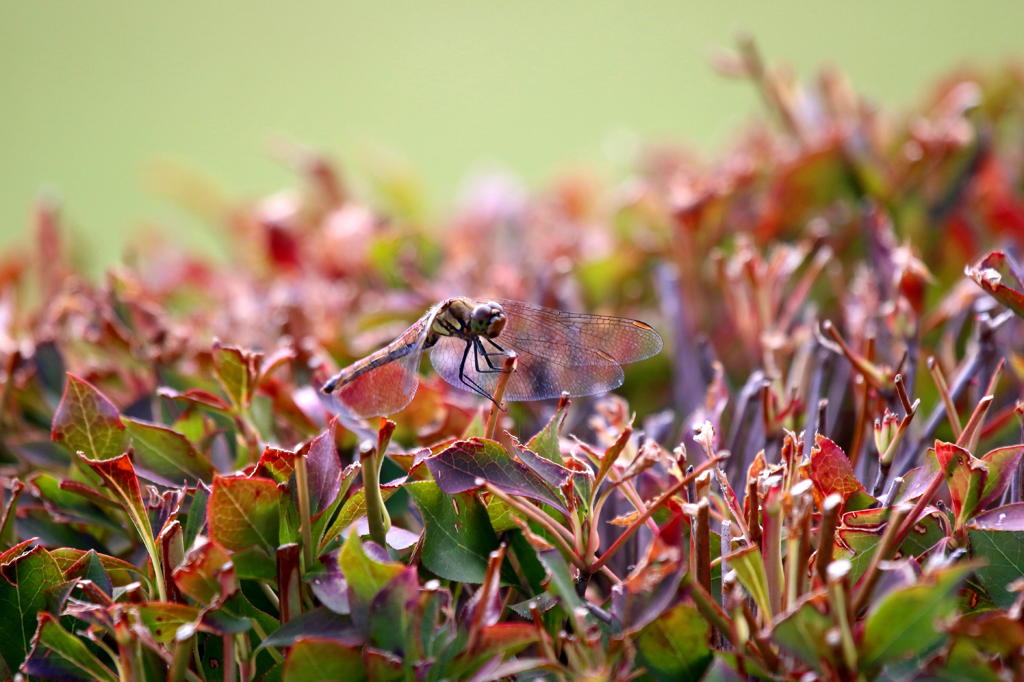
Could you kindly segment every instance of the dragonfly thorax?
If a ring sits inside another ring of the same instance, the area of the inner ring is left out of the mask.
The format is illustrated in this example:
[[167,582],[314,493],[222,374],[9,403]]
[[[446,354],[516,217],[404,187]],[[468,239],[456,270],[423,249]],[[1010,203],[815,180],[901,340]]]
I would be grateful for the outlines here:
[[434,327],[436,332],[445,335],[464,337],[483,337],[492,339],[497,338],[505,327],[507,318],[501,305],[495,302],[478,302],[463,298],[453,298],[439,311]]

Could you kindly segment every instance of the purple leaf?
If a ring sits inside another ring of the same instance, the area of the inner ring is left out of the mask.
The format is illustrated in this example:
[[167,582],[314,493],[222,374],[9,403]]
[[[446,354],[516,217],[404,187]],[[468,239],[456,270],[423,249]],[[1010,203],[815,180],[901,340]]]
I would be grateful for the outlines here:
[[512,456],[496,441],[479,438],[457,442],[445,450],[426,460],[426,464],[441,490],[448,495],[479,489],[479,478],[488,482],[507,493],[532,499],[545,503],[565,513],[565,507],[558,493],[540,476],[518,459]]
[[307,464],[309,479],[310,497],[314,510],[324,509],[333,502],[340,489],[342,471],[342,467],[335,443],[336,420],[332,420],[327,429],[316,437],[310,442],[307,456]]

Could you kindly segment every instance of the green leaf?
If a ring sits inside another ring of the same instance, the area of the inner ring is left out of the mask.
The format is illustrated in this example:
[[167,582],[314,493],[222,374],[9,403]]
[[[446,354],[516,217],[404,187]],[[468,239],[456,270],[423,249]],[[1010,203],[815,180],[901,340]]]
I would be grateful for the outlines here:
[[143,575],[143,571],[136,566],[118,558],[107,555],[94,553],[72,548],[58,548],[50,551],[50,555],[54,559],[64,575],[65,579],[78,576],[72,575],[74,567],[79,564],[91,553],[98,557],[100,563],[114,586],[123,586],[136,581]]
[[282,494],[274,481],[261,478],[248,478],[242,475],[218,476],[214,477],[207,513],[208,527],[211,539],[230,550],[243,550],[256,545],[272,552],[278,546],[278,517]]
[[659,680],[699,679],[710,664],[713,657],[709,646],[710,626],[693,605],[680,603],[646,626],[638,635],[636,642],[641,659],[650,672]]
[[527,442],[526,448],[559,465],[563,464],[559,439],[559,432],[567,414],[569,402],[565,401],[549,420],[546,425]]
[[956,611],[955,590],[973,566],[961,564],[922,577],[921,582],[890,592],[874,605],[865,620],[861,662],[866,669],[874,671],[891,662],[921,654],[942,641],[947,636],[939,622]]
[[0,489],[0,551],[4,551],[17,543],[17,535],[15,529],[14,521],[17,502],[24,488],[23,483],[19,480],[14,480],[7,487],[9,491]]
[[985,560],[985,564],[975,570],[978,578],[994,603],[1001,608],[1010,608],[1016,599],[1016,594],[1007,589],[1011,583],[1024,576],[1024,503],[1016,503],[994,509],[976,518],[966,527],[973,557]]
[[89,550],[74,564],[63,571],[64,579],[69,580],[80,578],[87,579],[91,581],[108,595],[113,595],[113,583],[98,554],[95,550]]
[[37,614],[47,606],[47,591],[63,581],[63,576],[56,562],[43,547],[38,545],[3,564],[0,580],[0,632],[0,651],[9,670],[16,671],[28,653],[37,625]]
[[104,664],[84,643],[83,639],[76,636],[64,629],[56,617],[46,612],[40,612],[38,619],[38,629],[33,642],[35,647],[43,646],[93,680],[114,682],[118,676]]
[[498,547],[498,540],[490,524],[485,508],[471,495],[446,496],[433,481],[416,481],[403,486],[414,499],[423,516],[426,535],[423,546],[422,557],[424,566],[440,577],[461,582],[480,583],[484,580],[489,553]]
[[348,645],[357,646],[363,643],[363,638],[352,626],[351,619],[339,615],[323,607],[318,607],[306,612],[283,624],[266,637],[257,648],[274,647],[291,647],[297,640],[312,637],[330,639]]
[[[835,551],[836,558],[848,557],[851,562],[850,580],[855,582],[861,577],[868,567],[884,531],[884,525],[875,525],[868,522],[874,520],[882,524],[887,517],[887,509],[872,509],[844,514],[844,525],[863,524],[863,527],[842,528],[838,530],[838,535],[845,547],[841,546]],[[948,524],[941,512],[934,508],[928,508],[914,525],[913,529],[899,546],[898,551],[901,556],[917,556],[933,547],[936,542],[945,537]]]
[[487,500],[485,504],[491,526],[496,533],[500,533],[519,528],[514,519],[515,514],[510,506],[495,496],[491,496]]
[[389,651],[403,651],[409,654],[412,646],[416,645],[413,624],[419,622],[418,606],[420,590],[416,565],[401,568],[401,572],[386,584],[373,599],[369,614],[369,632],[372,643],[376,646]]
[[743,667],[747,674],[742,677],[736,669],[735,654],[718,652],[710,668],[700,682],[744,682],[751,679],[762,680],[771,678],[766,674],[757,674],[761,672],[756,665],[745,660]]
[[831,653],[825,641],[826,632],[833,626],[833,621],[816,609],[810,601],[806,601],[799,607],[790,612],[775,625],[772,631],[772,639],[804,662],[821,671],[821,661],[830,659]]
[[183,547],[190,548],[205,524],[207,516],[207,510],[209,499],[209,493],[206,489],[199,487],[191,498],[185,524],[183,542]]
[[380,649],[368,647],[363,647],[362,653],[368,679],[378,682],[397,682],[409,677],[403,676],[402,659],[394,653]]
[[[329,543],[357,520],[367,515],[365,489],[361,488],[346,499],[339,513],[323,536],[323,545],[320,550]],[[401,488],[381,486],[381,497],[386,501]]]
[[240,579],[246,579],[272,581],[276,579],[276,561],[272,554],[260,546],[253,546],[245,550],[235,551],[232,555],[232,561],[234,565],[236,577]]
[[557,550],[550,549],[536,553],[537,557],[548,573],[550,580],[547,587],[548,591],[560,598],[563,607],[568,613],[580,608],[585,608],[582,599],[577,593],[574,582],[571,576],[569,567],[565,559]]
[[184,480],[191,483],[197,480],[209,482],[214,470],[210,461],[201,455],[184,435],[164,426],[130,418],[125,416],[122,420],[131,438],[136,457],[140,466],[170,481],[178,482]]
[[215,343],[213,350],[213,360],[215,373],[219,382],[231,401],[236,410],[244,409],[250,404],[254,389],[256,369],[260,356],[229,346],[222,346]]
[[286,659],[283,678],[284,682],[356,682],[367,679],[361,651],[361,647],[347,646],[331,639],[306,637],[297,642],[290,650]]
[[370,602],[388,583],[402,572],[404,565],[399,562],[380,562],[368,557],[357,533],[351,531],[338,554],[338,565],[347,582],[354,602],[359,601],[368,608]]
[[1003,682],[1006,678],[998,674],[991,665],[989,657],[982,653],[974,643],[963,639],[958,639],[952,645],[948,654],[940,664],[930,669],[927,679],[931,682],[960,682],[967,679],[973,682]]
[[736,572],[738,580],[751,596],[761,613],[771,613],[768,591],[767,577],[764,562],[759,548],[755,544],[736,551],[728,557],[728,565]]
[[153,601],[137,606],[137,612],[143,624],[147,627],[158,642],[169,642],[173,640],[179,627],[186,624],[196,622],[200,615],[199,607],[176,603],[165,603]]
[[298,455],[293,451],[266,445],[257,463],[255,473],[259,476],[272,479],[278,482],[286,482],[294,471],[294,463]]
[[35,474],[30,480],[30,484],[35,488],[40,499],[58,514],[58,518],[84,522],[112,530],[122,530],[121,522],[112,518],[96,505],[100,504],[109,509],[115,506],[113,501],[84,485],[73,481],[61,480],[48,473]]
[[82,451],[89,457],[102,460],[116,457],[124,452],[125,442],[124,424],[120,420],[119,411],[109,399],[93,385],[68,372],[64,392],[53,419],[51,433],[51,440],[61,443],[73,453]]

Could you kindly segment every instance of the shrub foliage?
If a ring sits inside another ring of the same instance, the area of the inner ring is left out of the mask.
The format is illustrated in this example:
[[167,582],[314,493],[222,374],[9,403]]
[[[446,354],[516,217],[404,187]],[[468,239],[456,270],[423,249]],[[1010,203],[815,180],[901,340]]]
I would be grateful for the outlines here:
[[[504,179],[481,180],[439,224],[422,218],[414,184],[401,174],[382,174],[361,194],[352,191],[332,163],[304,149],[285,149],[297,187],[257,201],[227,201],[200,183],[177,176],[165,187],[215,228],[231,255],[224,263],[151,236],[97,283],[81,272],[54,202],[38,202],[34,246],[0,261],[0,483],[0,673],[46,679],[343,679],[808,679],[1019,679],[1024,675],[1022,441],[1024,273],[1018,264],[1024,241],[1024,79],[1016,68],[952,74],[912,113],[897,115],[871,107],[834,71],[802,85],[743,45],[718,66],[761,90],[767,111],[713,162],[662,146],[642,153],[624,182],[611,186],[578,173],[528,195]],[[528,300],[558,308],[628,315],[653,322],[667,340],[665,353],[629,368],[617,396],[511,406],[501,413],[425,372],[414,402],[399,414],[367,422],[348,418],[316,390],[336,369],[389,341],[431,304],[454,293]]]

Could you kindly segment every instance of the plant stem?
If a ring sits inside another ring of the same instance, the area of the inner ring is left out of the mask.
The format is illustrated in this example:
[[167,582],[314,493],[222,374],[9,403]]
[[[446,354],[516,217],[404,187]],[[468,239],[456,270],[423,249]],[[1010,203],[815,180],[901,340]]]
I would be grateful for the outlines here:
[[702,472],[727,456],[719,455],[702,463],[686,476],[664,493],[639,516],[633,522],[612,544],[603,555],[588,567],[589,572],[595,572],[606,564],[629,538],[650,518],[653,513],[669,499],[683,489]]
[[223,682],[234,682],[237,678],[237,673],[238,665],[235,659],[235,640],[233,635],[224,635],[222,638],[223,653],[222,660],[223,668]]
[[386,547],[386,536],[389,524],[385,522],[386,511],[380,487],[380,473],[383,458],[375,450],[371,450],[369,454],[363,459],[362,469],[364,484],[368,526],[371,539],[382,547]]
[[[868,567],[858,583],[852,605],[851,614],[855,616],[866,606],[872,592],[880,576],[879,569],[881,562],[888,560],[903,540],[901,529],[904,518],[912,526],[918,512],[917,507],[906,517],[906,506],[897,506],[892,508],[886,528]],[[931,498],[926,494],[922,499]]]
[[492,439],[497,428],[498,416],[502,410],[501,403],[507,384],[516,368],[517,356],[514,352],[509,352],[505,359],[502,371],[500,375],[492,398],[493,402],[489,415],[485,431],[485,438]]
[[172,666],[168,672],[167,680],[170,682],[180,682],[184,680],[193,646],[194,638],[191,633],[187,638],[180,638],[176,637],[175,641]]
[[697,503],[695,543],[696,547],[696,573],[698,582],[707,593],[711,593],[710,537],[710,525],[709,514],[710,506],[707,498],[703,498]]
[[140,529],[141,538],[149,556],[152,564],[154,576],[154,581],[160,601],[167,601],[166,587],[164,579],[163,566],[161,555],[155,543],[152,539],[151,535],[147,535],[144,529]]
[[772,489],[767,493],[764,508],[764,527],[762,543],[770,608],[771,612],[769,619],[781,613],[783,606],[784,581],[781,548],[782,504],[780,499],[781,489]]
[[380,475],[386,450],[396,426],[395,422],[382,418],[378,434],[377,448],[367,451],[361,455],[362,467],[368,523],[371,539],[383,547],[387,547],[386,537],[391,523],[380,488]]
[[933,378],[943,403],[947,416],[949,422],[953,430],[955,438],[959,439],[962,432],[961,424],[954,403],[954,399],[951,395],[944,374],[935,357],[934,356],[927,358],[927,366]]
[[529,503],[520,502],[489,483],[484,483],[486,490],[545,529],[567,558],[580,570],[589,570],[585,562],[573,549],[570,543],[573,542],[573,538],[564,527],[552,522],[550,518],[539,511]]
[[314,561],[311,526],[309,483],[307,463],[305,454],[295,458],[295,468],[297,500],[300,522],[300,530],[302,541],[302,548],[303,570],[311,570]]
[[701,614],[731,643],[734,648],[738,649],[739,645],[730,623],[728,615],[694,579],[690,573],[686,573],[683,578],[683,586],[687,587],[690,595]]
[[817,547],[815,564],[816,572],[821,583],[825,583],[827,579],[827,567],[831,563],[833,554],[834,536],[837,525],[838,512],[842,504],[842,497],[837,493],[831,493],[824,501],[822,507],[821,522],[818,530]]
[[857,653],[851,626],[850,611],[848,600],[848,576],[850,565],[847,561],[836,562],[827,578],[829,599],[833,610],[833,614],[841,639],[841,649],[844,663],[848,671],[857,670]]

